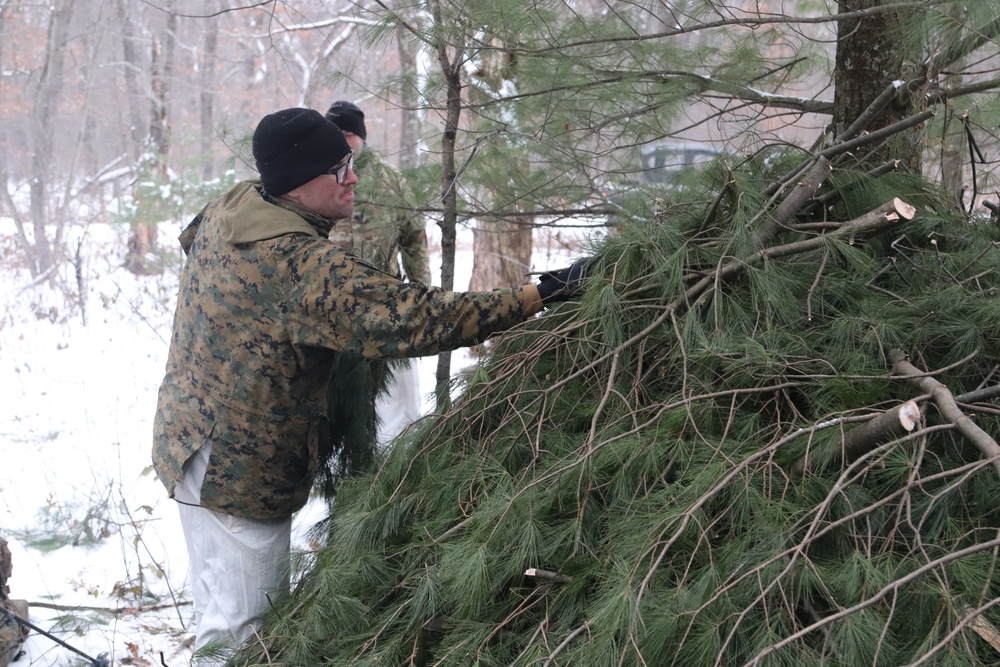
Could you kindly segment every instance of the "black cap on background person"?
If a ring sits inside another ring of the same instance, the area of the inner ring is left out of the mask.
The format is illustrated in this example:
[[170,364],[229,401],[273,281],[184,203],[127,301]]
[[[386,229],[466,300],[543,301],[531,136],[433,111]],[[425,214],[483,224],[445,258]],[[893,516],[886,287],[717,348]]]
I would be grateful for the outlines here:
[[347,101],[336,101],[331,105],[326,114],[326,117],[337,125],[345,133],[349,132],[358,135],[362,140],[366,140],[367,133],[365,124],[364,113],[358,106],[351,102]]
[[348,155],[351,149],[339,127],[315,110],[300,108],[290,108],[267,115],[259,123],[253,134],[252,150],[265,192],[273,196],[280,196],[325,173]]

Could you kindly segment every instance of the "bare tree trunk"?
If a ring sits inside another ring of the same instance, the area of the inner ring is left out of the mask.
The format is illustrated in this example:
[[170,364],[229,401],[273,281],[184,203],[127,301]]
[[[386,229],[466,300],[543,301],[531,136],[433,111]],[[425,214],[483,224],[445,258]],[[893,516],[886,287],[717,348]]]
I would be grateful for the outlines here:
[[52,129],[57,103],[62,91],[64,74],[64,60],[69,25],[72,19],[73,0],[56,0],[50,5],[52,9],[43,65],[34,97],[34,110],[32,116],[32,177],[30,183],[30,212],[34,235],[33,248],[29,262],[32,275],[37,277],[49,270],[54,264],[54,251],[47,232],[48,218],[48,187],[52,178],[53,137]]
[[170,141],[168,123],[168,110],[170,94],[170,84],[173,73],[177,20],[177,15],[170,10],[172,6],[168,6],[168,22],[163,36],[154,36],[152,44],[152,89],[150,123],[150,136],[157,169],[165,174],[166,162],[169,153]]
[[[23,219],[14,201],[9,188],[9,173],[7,163],[8,157],[6,151],[0,151],[0,201],[4,206],[0,208],[0,212],[7,211],[7,215],[11,217],[15,225],[17,246],[26,258],[31,258],[33,255]],[[0,2],[0,35],[8,16],[9,4]],[[3,71],[5,63],[0,62],[0,71]],[[33,261],[28,261],[29,265],[34,266]],[[0,54],[4,53],[0,49]]]
[[133,163],[139,159],[144,141],[144,124],[140,103],[145,97],[140,89],[139,82],[139,75],[144,69],[140,61],[136,47],[135,28],[133,19],[126,9],[126,4],[124,0],[118,0],[118,9],[122,30],[122,40],[126,94],[130,123],[128,134],[132,140],[126,144],[129,157]]
[[[877,96],[891,83],[902,78],[912,79],[920,75],[916,70],[905,72],[904,63],[910,62],[905,49],[905,35],[902,29],[912,10],[896,9],[871,13],[861,18],[844,19],[839,22],[835,74],[834,125],[838,137],[846,125],[863,114]],[[920,173],[922,164],[921,156],[923,144],[920,129],[913,128],[892,137],[891,142],[866,145],[854,153],[857,158],[868,164],[876,164],[891,159],[899,159],[903,169],[912,173]],[[910,116],[914,111],[914,100],[905,84],[900,88],[896,99],[882,109],[868,125],[869,130],[882,128]],[[853,0],[838,3],[841,13],[880,8],[892,0]]]
[[[966,134],[968,115],[964,113],[957,113],[952,102],[948,101],[945,115],[940,162],[940,180],[942,188],[950,200],[955,202],[960,209],[964,207],[964,190],[965,174],[963,168],[965,152],[963,148],[966,142]],[[961,58],[958,62],[948,64],[953,74],[946,79],[948,89],[961,87],[964,82],[963,70],[966,58]],[[947,6],[943,10],[950,16],[958,13],[962,10],[957,6]],[[974,206],[974,202],[970,202],[970,206]],[[954,18],[961,19],[960,15]]]
[[401,117],[399,165],[403,169],[413,168],[417,162],[416,139],[417,135],[417,118],[413,103],[416,98],[417,89],[412,83],[417,77],[416,59],[410,42],[406,38],[410,34],[403,24],[398,24],[396,32],[396,39],[402,77],[406,82],[402,98],[400,99]]
[[[171,78],[173,74],[177,19],[170,2],[167,8],[167,23],[163,36],[154,36],[152,41],[151,78],[152,89],[150,121],[150,136],[152,152],[151,162],[148,166],[150,172],[162,182],[167,181],[170,144],[168,116]],[[157,221],[140,219],[132,223],[125,262],[126,269],[138,275],[153,273],[161,269],[148,261],[149,254],[154,251],[156,245]]]
[[205,25],[204,43],[200,57],[200,148],[204,161],[202,165],[202,176],[207,181],[212,179],[215,174],[212,152],[214,141],[214,106],[216,82],[216,64],[217,56],[216,52],[218,35],[218,21],[208,21]]
[[[437,47],[438,60],[447,85],[445,127],[442,142],[442,196],[443,214],[439,224],[442,234],[442,255],[441,288],[453,291],[456,249],[457,207],[457,173],[455,159],[457,136],[462,106],[462,93],[461,70],[463,59],[463,48],[457,48],[453,58],[449,59],[448,46],[441,42]],[[436,375],[436,402],[439,409],[443,409],[448,403],[450,397],[448,392],[450,381],[451,353],[439,354]],[[440,26],[442,20],[440,6],[436,1],[433,7],[434,22]]]
[[473,247],[474,261],[470,289],[474,291],[488,290],[500,287],[516,287],[524,284],[526,275],[530,269],[532,242],[533,216],[525,215],[519,217],[512,222],[507,220],[485,221],[474,230],[474,243]]

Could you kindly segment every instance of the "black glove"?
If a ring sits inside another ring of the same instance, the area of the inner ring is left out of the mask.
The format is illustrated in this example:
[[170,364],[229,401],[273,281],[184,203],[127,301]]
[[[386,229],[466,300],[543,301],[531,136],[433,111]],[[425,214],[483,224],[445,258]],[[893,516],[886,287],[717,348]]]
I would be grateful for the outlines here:
[[570,299],[579,294],[582,290],[584,280],[587,276],[589,267],[594,261],[593,256],[576,260],[571,266],[560,270],[546,272],[540,276],[537,287],[542,300],[545,305]]

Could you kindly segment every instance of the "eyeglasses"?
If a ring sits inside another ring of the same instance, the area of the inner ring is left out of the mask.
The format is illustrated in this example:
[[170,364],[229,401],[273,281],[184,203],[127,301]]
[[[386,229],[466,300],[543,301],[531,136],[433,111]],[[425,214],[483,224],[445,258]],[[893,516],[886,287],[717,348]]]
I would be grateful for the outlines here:
[[353,163],[354,155],[353,151],[349,151],[346,160],[342,161],[325,172],[326,174],[335,175],[338,184],[342,185],[347,176],[348,170],[353,170]]

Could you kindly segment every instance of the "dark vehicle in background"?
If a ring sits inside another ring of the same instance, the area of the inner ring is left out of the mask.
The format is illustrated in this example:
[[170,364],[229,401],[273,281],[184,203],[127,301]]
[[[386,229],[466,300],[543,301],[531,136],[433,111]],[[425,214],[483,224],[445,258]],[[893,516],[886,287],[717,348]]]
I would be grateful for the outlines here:
[[656,144],[642,147],[640,153],[642,168],[639,174],[644,182],[668,185],[682,184],[684,173],[694,166],[704,165],[721,156],[723,152],[710,143],[682,143]]
[[608,208],[607,223],[609,227],[617,227],[621,222],[623,216],[638,216],[650,219],[657,208],[657,202],[684,191],[699,178],[699,174],[714,161],[728,154],[711,143],[691,142],[672,142],[646,145],[640,148],[636,167],[616,172],[608,181],[602,191],[604,205]]

